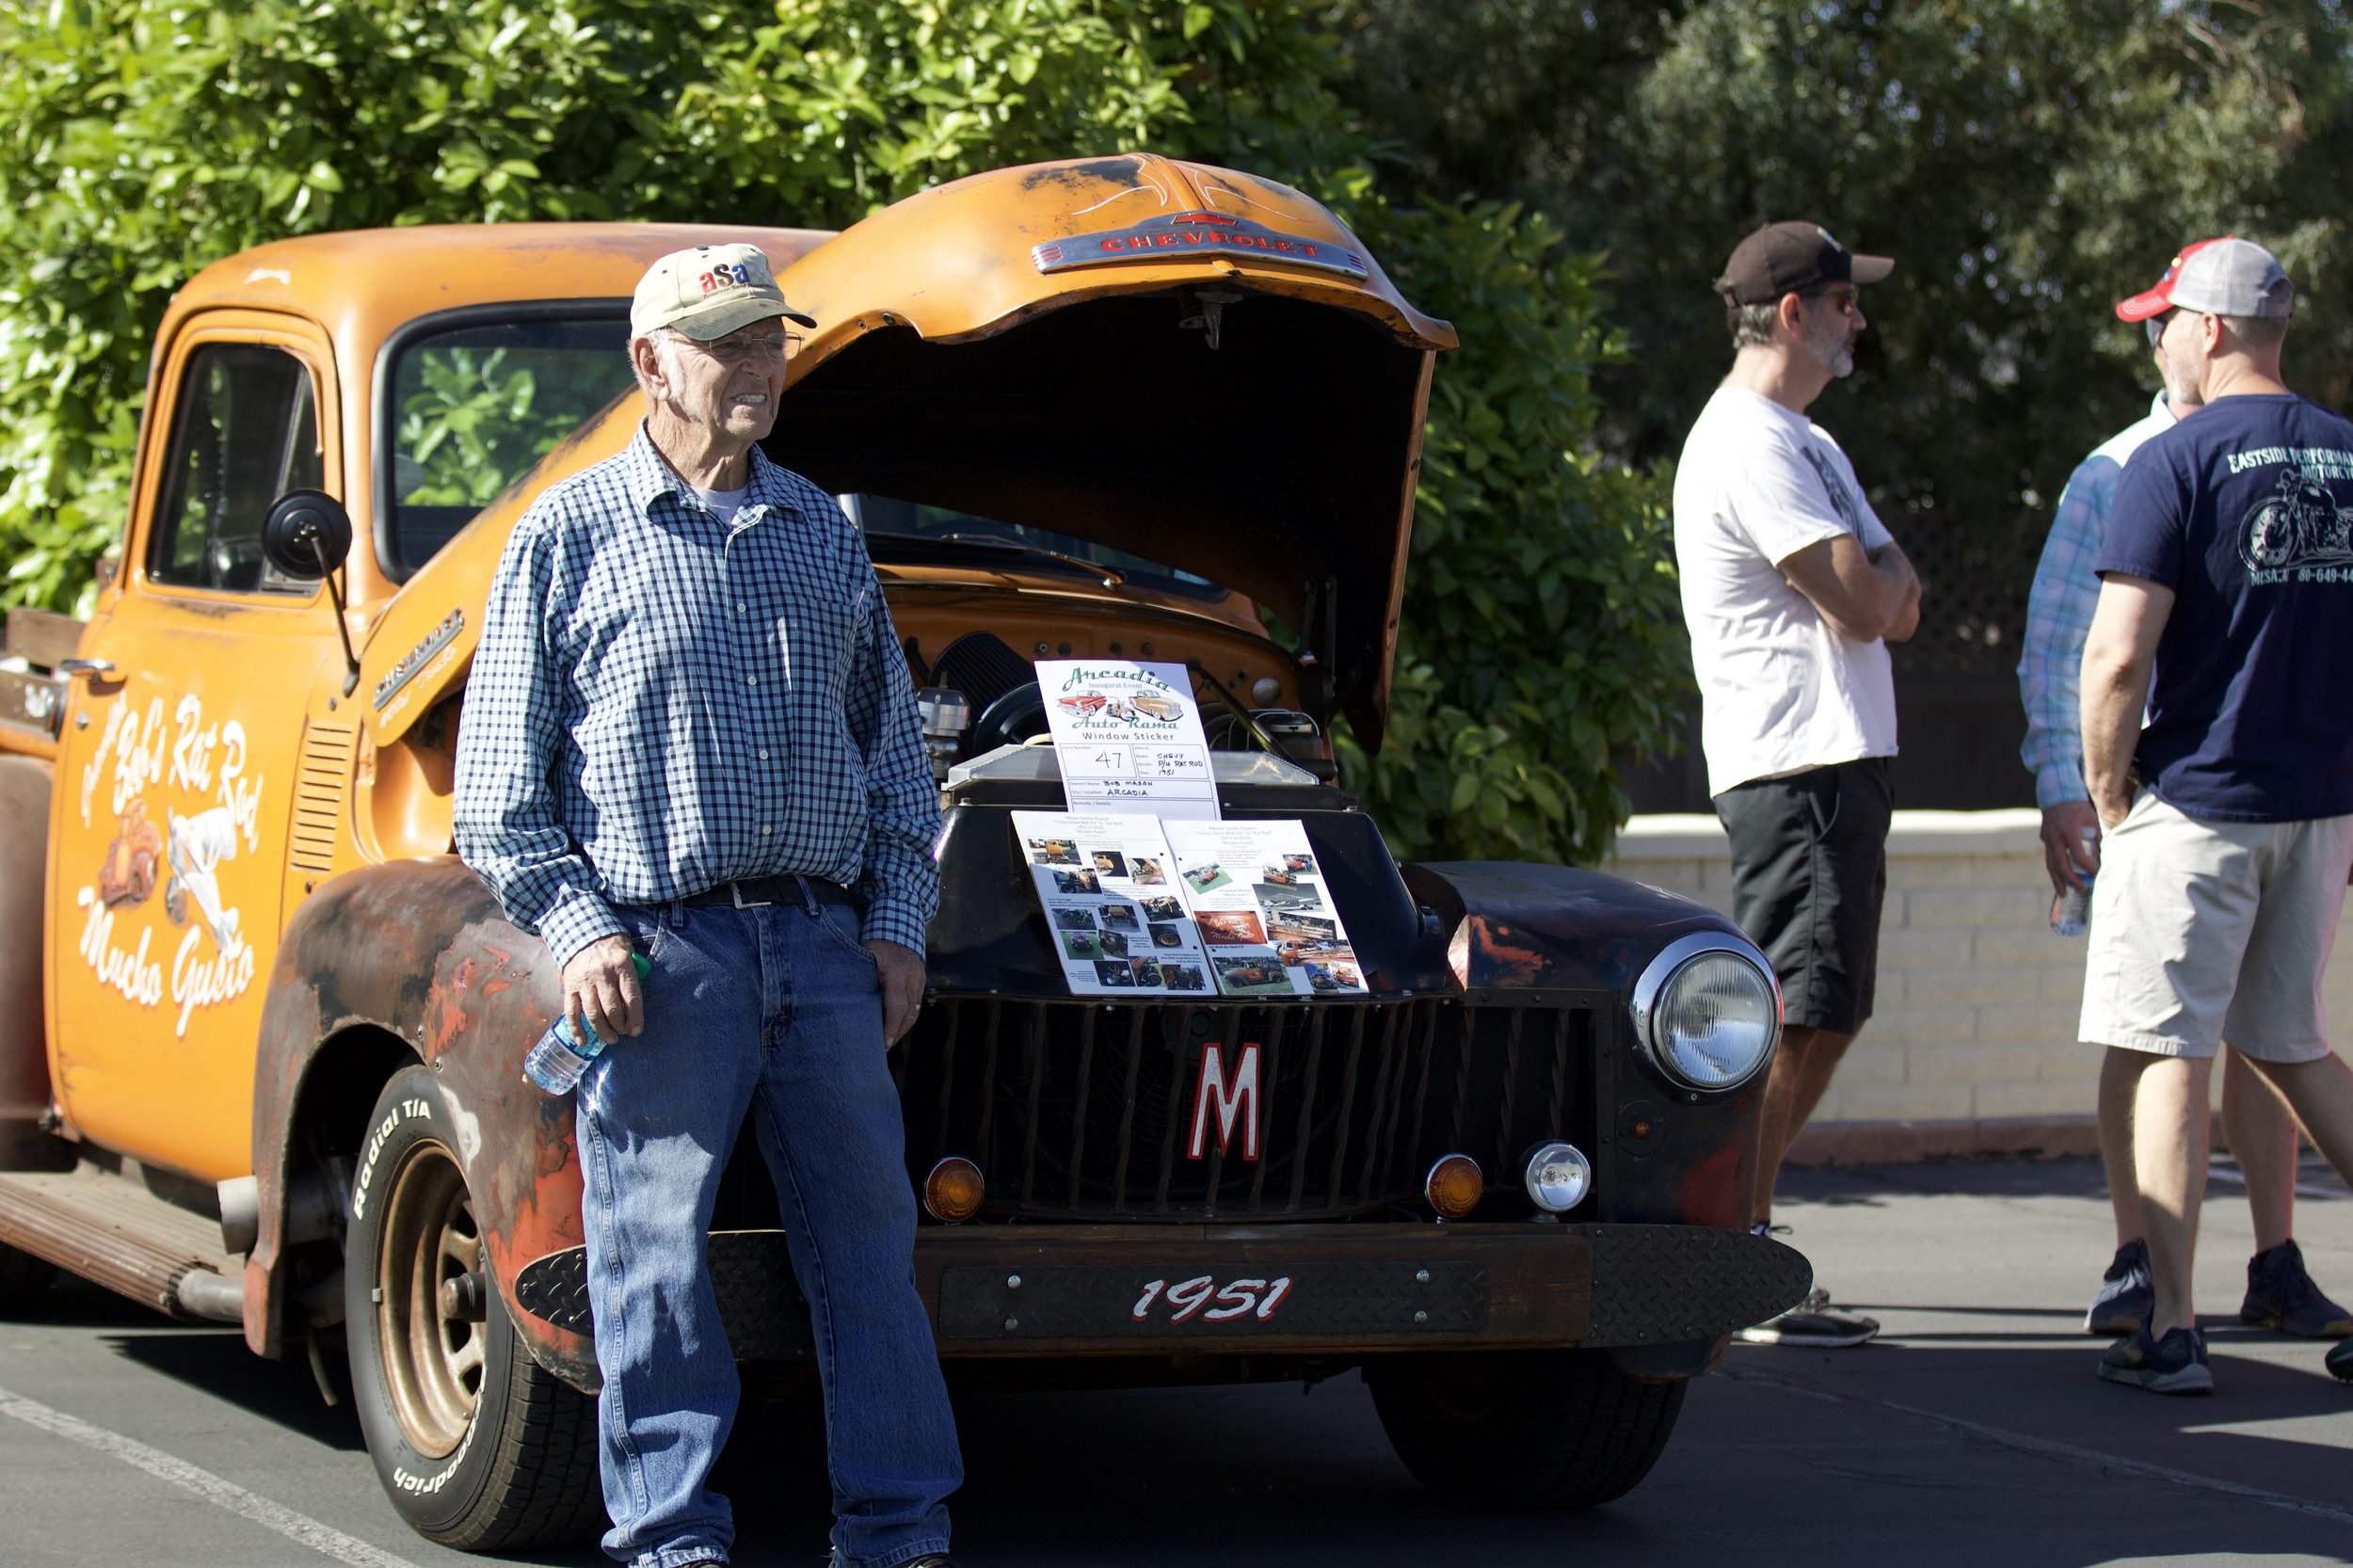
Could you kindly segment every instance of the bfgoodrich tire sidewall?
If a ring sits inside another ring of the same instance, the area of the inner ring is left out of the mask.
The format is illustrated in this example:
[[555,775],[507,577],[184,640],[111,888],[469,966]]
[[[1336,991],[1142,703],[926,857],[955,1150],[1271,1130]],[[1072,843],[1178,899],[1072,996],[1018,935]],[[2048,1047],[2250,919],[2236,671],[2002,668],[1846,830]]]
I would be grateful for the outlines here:
[[346,1332],[355,1404],[369,1452],[387,1495],[406,1523],[430,1539],[458,1530],[480,1503],[493,1473],[514,1361],[513,1326],[493,1290],[483,1325],[486,1338],[479,1400],[463,1439],[453,1452],[437,1459],[417,1452],[402,1430],[387,1375],[376,1303],[385,1201],[406,1159],[419,1144],[431,1142],[457,1150],[450,1112],[430,1072],[416,1065],[394,1076],[381,1095],[367,1126],[354,1186],[346,1249]]

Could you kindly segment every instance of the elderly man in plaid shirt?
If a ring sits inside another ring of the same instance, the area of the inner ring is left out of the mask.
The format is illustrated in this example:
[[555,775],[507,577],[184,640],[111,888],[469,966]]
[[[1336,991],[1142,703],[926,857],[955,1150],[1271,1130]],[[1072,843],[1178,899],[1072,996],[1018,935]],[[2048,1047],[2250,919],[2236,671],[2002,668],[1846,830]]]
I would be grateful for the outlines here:
[[886,1058],[920,1004],[925,929],[936,904],[936,800],[900,648],[860,536],[828,495],[762,455],[783,386],[789,309],[760,251],[740,244],[676,252],[654,263],[635,291],[629,347],[648,416],[625,452],[547,491],[513,532],[489,597],[458,749],[456,824],[459,852],[560,965],[567,1015],[606,1041],[576,1088],[588,1284],[600,1371],[600,1442],[610,1556],[639,1568],[727,1562],[734,1537],[729,1508],[704,1484],[736,1411],[738,1382],[703,1253],[720,1179],[748,1111],[775,1184],[796,1278],[807,1300],[826,1415],[837,1568],[939,1568],[949,1560],[946,1496],[961,1483],[961,1459],[928,1320],[913,1283],[914,1198],[903,1166],[901,1111]]
[[[2028,727],[2021,756],[2034,776],[2048,873],[2057,899],[2084,887],[2098,868],[2100,829],[2084,777],[2078,700],[2082,653],[2101,588],[2094,571],[2118,480],[2136,450],[2200,408],[2199,386],[2169,362],[2153,320],[2148,334],[2164,388],[2146,415],[2094,450],[2072,472],[2032,582],[2019,676]],[[2309,1337],[2333,1337],[2353,1332],[2353,1318],[2320,1292],[2308,1276],[2291,1234],[2297,1147],[2297,1128],[2288,1106],[2237,1050],[2226,1051],[2222,1110],[2227,1140],[2246,1178],[2258,1251],[2250,1260],[2242,1321]],[[2132,1115],[2135,1079],[2127,1058],[2106,1051],[2098,1092],[2098,1122],[2119,1245],[2085,1320],[2089,1333],[2126,1336],[2149,1324],[2153,1296],[2142,1198],[2134,1171]]]

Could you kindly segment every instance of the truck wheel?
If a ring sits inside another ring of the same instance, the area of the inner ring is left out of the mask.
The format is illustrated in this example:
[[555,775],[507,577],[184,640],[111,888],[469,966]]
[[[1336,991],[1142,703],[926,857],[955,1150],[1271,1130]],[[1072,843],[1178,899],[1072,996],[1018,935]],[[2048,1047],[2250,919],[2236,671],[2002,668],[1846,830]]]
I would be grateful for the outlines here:
[[1609,1502],[1634,1488],[1653,1467],[1673,1430],[1687,1390],[1683,1380],[1645,1384],[1625,1374],[1601,1351],[1406,1353],[1367,1360],[1365,1374],[1379,1417],[1401,1461],[1426,1488],[1445,1498],[1488,1508],[1573,1510]]
[[0,1317],[14,1318],[31,1312],[58,1272],[55,1265],[5,1244],[0,1244]]
[[346,1245],[346,1335],[355,1403],[370,1453],[394,1509],[420,1535],[470,1552],[520,1549],[572,1541],[601,1521],[594,1402],[533,1362],[488,1276],[487,1257],[440,1085],[424,1066],[409,1066],[391,1079],[371,1114],[354,1184]]

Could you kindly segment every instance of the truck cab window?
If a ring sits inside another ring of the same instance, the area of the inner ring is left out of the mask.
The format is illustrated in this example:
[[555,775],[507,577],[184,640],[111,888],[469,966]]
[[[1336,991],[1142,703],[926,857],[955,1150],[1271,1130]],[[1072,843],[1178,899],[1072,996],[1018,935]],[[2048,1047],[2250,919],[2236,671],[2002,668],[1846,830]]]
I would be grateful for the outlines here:
[[168,468],[148,567],[150,579],[171,585],[236,592],[264,591],[310,595],[316,584],[280,573],[267,563],[261,549],[262,526],[274,501],[290,489],[321,488],[324,478],[312,377],[303,361],[281,349],[250,344],[213,344],[200,347],[190,360],[181,391]]
[[572,431],[634,384],[626,351],[626,307],[574,316],[478,320],[408,336],[395,346],[382,439],[392,458],[377,542],[386,574],[401,582],[432,558],[488,504]]

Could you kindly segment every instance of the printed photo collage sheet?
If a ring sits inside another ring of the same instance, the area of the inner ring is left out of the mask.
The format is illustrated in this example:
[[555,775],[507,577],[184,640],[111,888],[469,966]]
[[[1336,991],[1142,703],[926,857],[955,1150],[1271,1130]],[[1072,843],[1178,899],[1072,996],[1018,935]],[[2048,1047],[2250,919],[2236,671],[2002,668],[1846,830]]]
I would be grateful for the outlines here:
[[1344,926],[1325,895],[1321,872],[1300,822],[1168,821],[1143,814],[1016,811],[1013,823],[1074,995],[1132,995],[1139,992],[1242,996],[1329,996],[1367,991]]

